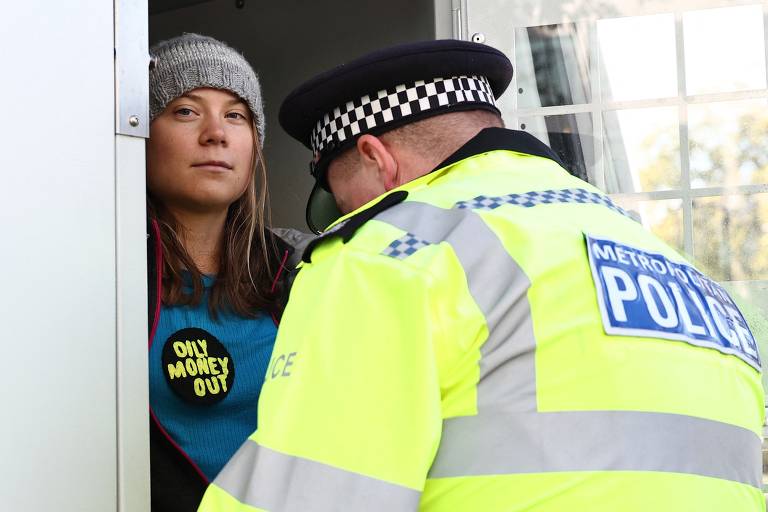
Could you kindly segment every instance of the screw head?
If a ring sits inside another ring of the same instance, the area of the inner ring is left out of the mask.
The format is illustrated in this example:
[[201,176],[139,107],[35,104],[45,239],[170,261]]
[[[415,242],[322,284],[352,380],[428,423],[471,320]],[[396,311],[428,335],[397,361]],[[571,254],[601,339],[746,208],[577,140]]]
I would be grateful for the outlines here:
[[484,43],[485,41],[485,35],[482,33],[477,33],[473,34],[471,40],[476,43]]
[[133,115],[131,116],[130,116],[128,120],[129,124],[133,127],[135,127],[139,126],[140,122],[139,116]]

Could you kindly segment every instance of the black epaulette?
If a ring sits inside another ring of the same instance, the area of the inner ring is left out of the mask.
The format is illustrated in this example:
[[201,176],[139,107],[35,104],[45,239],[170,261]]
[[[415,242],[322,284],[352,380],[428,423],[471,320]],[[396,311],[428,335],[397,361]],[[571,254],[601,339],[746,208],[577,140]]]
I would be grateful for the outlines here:
[[408,196],[408,192],[403,190],[399,190],[388,195],[371,207],[356,214],[340,223],[310,242],[305,249],[302,256],[302,260],[306,263],[311,263],[311,254],[314,249],[326,240],[336,237],[341,237],[344,244],[351,240],[357,230],[368,221],[380,213],[405,200]]

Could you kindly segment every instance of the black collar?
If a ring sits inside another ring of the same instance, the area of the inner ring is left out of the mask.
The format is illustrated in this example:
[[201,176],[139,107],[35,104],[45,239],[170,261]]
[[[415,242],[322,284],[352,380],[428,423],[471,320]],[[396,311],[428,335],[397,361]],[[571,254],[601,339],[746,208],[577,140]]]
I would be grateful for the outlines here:
[[[440,164],[432,172],[441,169],[472,156],[495,150],[508,150],[550,159],[563,166],[556,154],[546,145],[531,135],[525,132],[500,128],[485,128]],[[383,211],[405,200],[408,195],[408,191],[400,190],[386,195],[374,205],[361,211],[332,228],[310,242],[305,248],[302,259],[305,263],[310,263],[313,250],[321,243],[329,238],[341,237],[346,244],[354,235],[358,228]]]
[[508,150],[551,159],[561,166],[565,167],[554,151],[542,142],[527,132],[502,128],[493,127],[484,129],[441,163],[431,172],[444,168],[472,156],[495,150]]

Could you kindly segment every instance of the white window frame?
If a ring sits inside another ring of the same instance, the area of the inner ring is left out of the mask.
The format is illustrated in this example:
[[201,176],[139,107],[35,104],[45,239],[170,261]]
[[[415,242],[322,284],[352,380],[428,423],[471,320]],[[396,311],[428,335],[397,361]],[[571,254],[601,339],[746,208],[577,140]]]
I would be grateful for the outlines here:
[[[518,76],[516,72],[506,93],[501,99],[507,125],[519,129],[521,118],[587,113],[592,115],[592,135],[594,143],[595,162],[589,180],[600,189],[606,190],[606,170],[603,156],[603,114],[612,111],[660,107],[677,107],[680,152],[681,182],[679,189],[609,194],[618,201],[681,200],[683,243],[684,253],[695,257],[693,217],[693,200],[706,197],[743,196],[768,192],[768,183],[730,187],[718,186],[692,189],[690,175],[688,112],[690,106],[719,102],[758,99],[768,99],[768,1],[744,0],[675,0],[668,2],[661,0],[613,0],[614,11],[607,14],[599,12],[606,4],[591,0],[584,0],[580,15],[576,18],[568,9],[570,2],[563,0],[518,0],[514,2],[502,0],[435,0],[436,11],[450,9],[454,37],[469,40],[478,40],[500,49],[511,56],[515,56],[515,32],[519,29],[538,26],[585,22],[589,25],[588,41],[591,102],[586,104],[540,107],[519,107],[518,102]],[[714,8],[752,6],[761,5],[763,19],[764,55],[766,66],[766,88],[723,93],[687,95],[686,91],[685,50],[683,15],[688,12]],[[656,14],[674,14],[677,76],[677,95],[672,97],[625,101],[604,101],[602,93],[597,27],[598,20],[630,16],[644,16]],[[448,15],[436,16],[436,32],[439,37],[447,35]]]

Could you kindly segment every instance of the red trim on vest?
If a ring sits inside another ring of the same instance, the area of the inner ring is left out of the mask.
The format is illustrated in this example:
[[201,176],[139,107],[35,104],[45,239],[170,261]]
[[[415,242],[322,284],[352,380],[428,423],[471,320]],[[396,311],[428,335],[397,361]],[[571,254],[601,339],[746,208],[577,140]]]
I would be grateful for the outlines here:
[[179,452],[193,468],[207,486],[210,482],[202,471],[186,452],[175,442],[159,421],[151,407],[149,409],[152,420],[154,421],[157,427],[164,436],[170,442],[172,446],[178,450]]
[[[151,224],[155,239],[156,282],[156,304],[151,332],[148,342],[148,347],[151,348],[159,322],[162,299],[162,289],[163,257],[160,230],[158,222],[152,218]],[[151,418],[159,430],[168,441],[182,456],[192,467],[205,484],[209,485],[209,480],[202,471],[186,452],[178,445],[162,425],[150,405],[149,410]]]
[[285,250],[277,273],[272,284],[270,292],[274,293],[275,290],[280,277],[285,267],[286,262],[289,254],[288,250]]
[[[289,255],[289,251],[285,250],[281,261],[280,266],[272,284],[270,292],[274,293],[281,275],[284,269]],[[279,325],[279,321],[275,312],[271,312],[271,316],[276,327]]]
[[155,238],[155,250],[156,272],[156,304],[153,323],[148,342],[148,347],[151,348],[156,332],[158,326],[161,309],[162,295],[162,285],[163,257],[160,230],[159,225],[155,219],[151,219],[151,223]]

